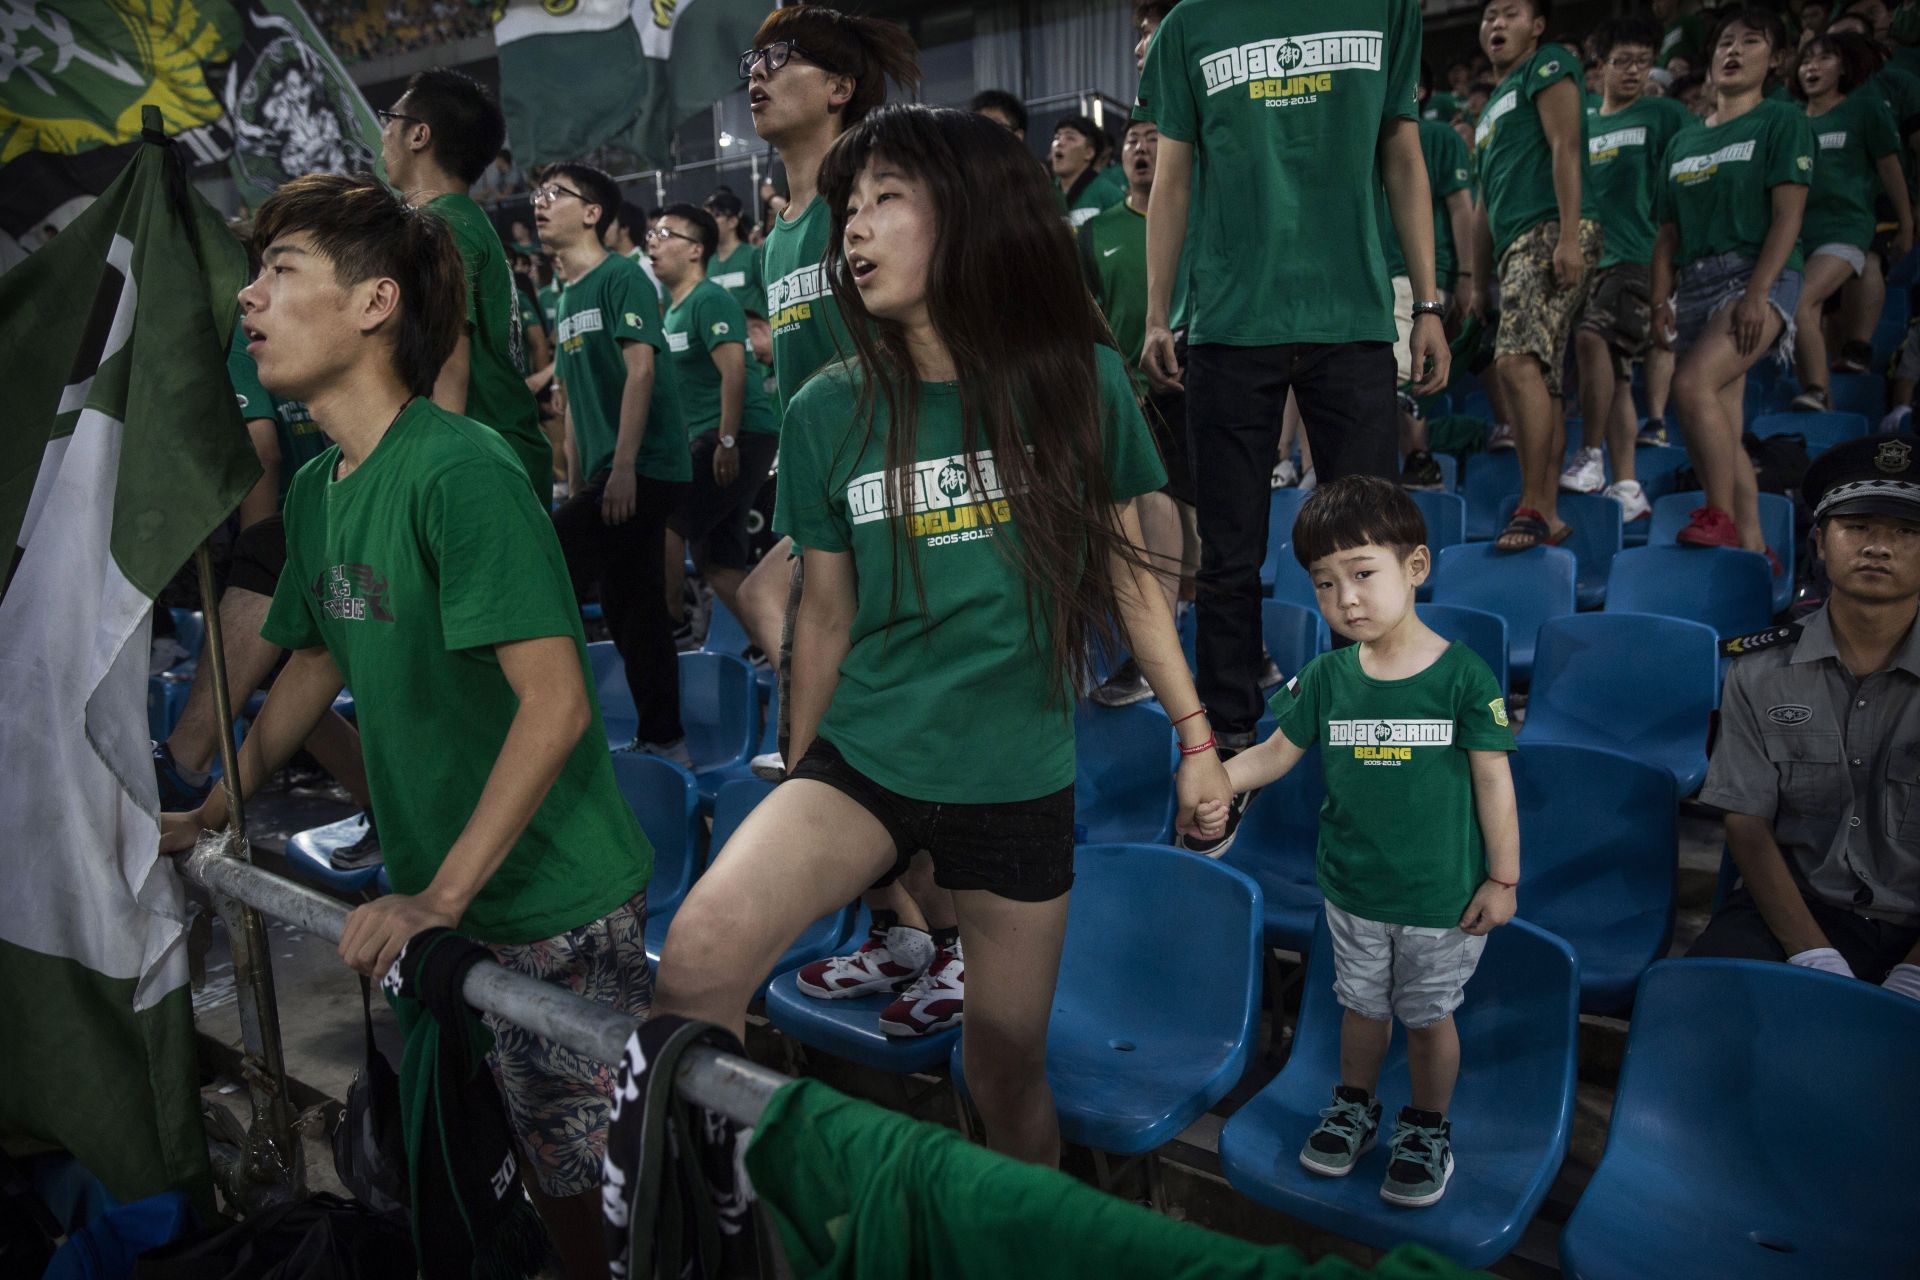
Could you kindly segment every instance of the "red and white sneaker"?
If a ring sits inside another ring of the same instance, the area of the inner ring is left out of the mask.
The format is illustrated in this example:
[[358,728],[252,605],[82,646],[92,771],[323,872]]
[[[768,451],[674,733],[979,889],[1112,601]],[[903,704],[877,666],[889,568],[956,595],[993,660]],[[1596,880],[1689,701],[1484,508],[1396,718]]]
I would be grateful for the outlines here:
[[797,972],[796,985],[803,994],[820,999],[850,998],[885,991],[903,991],[921,977],[936,958],[930,934],[904,925],[885,930],[871,929],[867,940],[856,952],[810,963]]
[[896,1036],[923,1036],[959,1025],[964,1014],[964,960],[961,943],[956,939],[951,949],[939,949],[929,970],[910,986],[879,1016],[879,1027],[885,1034]]
[[1689,523],[1676,534],[1676,541],[1685,545],[1738,548],[1742,545],[1738,528],[1729,514],[1715,507],[1704,506],[1691,512]]

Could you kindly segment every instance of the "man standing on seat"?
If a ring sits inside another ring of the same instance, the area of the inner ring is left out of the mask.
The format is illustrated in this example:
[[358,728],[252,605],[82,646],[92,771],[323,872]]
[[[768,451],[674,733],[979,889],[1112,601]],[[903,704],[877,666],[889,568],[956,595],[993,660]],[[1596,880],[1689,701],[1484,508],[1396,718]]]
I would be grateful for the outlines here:
[[1803,494],[1815,514],[1814,545],[1832,584],[1826,606],[1798,623],[1726,643],[1736,655],[1722,694],[1719,731],[1700,801],[1723,810],[1727,847],[1742,879],[1687,954],[1773,960],[1862,979],[1920,1000],[1920,628],[1920,453],[1910,435],[1884,434],[1836,446],[1816,460],[1804,479]]
[[466,325],[435,384],[433,398],[441,407],[493,427],[506,439],[526,469],[537,498],[543,505],[551,499],[553,479],[552,449],[540,428],[537,405],[523,378],[523,335],[512,274],[500,238],[482,209],[468,194],[469,188],[499,153],[506,134],[502,110],[478,83],[459,71],[435,67],[415,74],[393,109],[382,113],[381,152],[390,179],[411,203],[427,207],[446,220],[459,247],[466,274]]
[[[1251,744],[1262,706],[1257,682],[1266,664],[1261,638],[1259,569],[1266,552],[1271,477],[1289,390],[1300,405],[1321,484],[1354,473],[1396,477],[1395,317],[1376,204],[1383,184],[1415,294],[1411,360],[1416,394],[1445,386],[1450,362],[1434,275],[1433,212],[1417,121],[1416,85],[1421,54],[1421,13],[1416,0],[1306,0],[1280,8],[1253,0],[1187,0],[1171,10],[1153,33],[1133,116],[1154,122],[1161,136],[1148,220],[1148,301],[1142,366],[1157,389],[1183,385],[1170,324],[1180,254],[1192,232],[1188,410],[1201,552],[1197,594],[1199,688],[1225,756]],[[1214,841],[1185,838],[1186,847],[1217,856],[1232,842],[1247,797],[1239,797],[1224,834]]]

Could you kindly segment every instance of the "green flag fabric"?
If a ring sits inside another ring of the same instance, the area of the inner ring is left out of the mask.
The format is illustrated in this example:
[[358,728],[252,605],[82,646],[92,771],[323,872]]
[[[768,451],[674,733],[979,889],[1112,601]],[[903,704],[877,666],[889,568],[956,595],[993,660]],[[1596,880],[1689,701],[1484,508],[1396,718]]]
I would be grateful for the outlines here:
[[232,171],[237,182],[268,193],[290,179],[310,173],[379,173],[379,123],[357,86],[295,0],[239,0],[241,43],[223,83],[228,125],[233,132]]
[[494,27],[501,65],[501,98],[516,159],[533,165],[573,159],[602,146],[616,146],[635,153],[647,165],[669,165],[673,129],[738,86],[737,59],[772,6],[768,0],[579,0],[560,14],[542,0],[509,0]]
[[197,545],[236,505],[260,474],[225,375],[225,354],[247,258],[217,214],[188,189],[179,159],[160,141],[160,112],[147,109],[148,137],[119,179],[46,247],[0,278],[0,379],[9,387],[8,430],[0,435],[0,531],[17,551],[0,607],[0,799],[9,832],[0,849],[0,1137],[67,1148],[123,1201],[181,1188],[210,1208],[211,1187],[199,1106],[186,956],[187,903],[178,874],[158,852],[158,802],[144,712],[153,598]]

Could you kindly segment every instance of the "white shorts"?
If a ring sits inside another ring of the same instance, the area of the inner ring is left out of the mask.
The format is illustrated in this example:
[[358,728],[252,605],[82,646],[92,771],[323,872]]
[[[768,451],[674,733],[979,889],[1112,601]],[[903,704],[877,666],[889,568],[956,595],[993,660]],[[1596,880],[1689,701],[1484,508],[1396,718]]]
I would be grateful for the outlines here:
[[1856,278],[1863,276],[1867,253],[1862,248],[1848,243],[1833,242],[1820,245],[1805,256],[1808,261],[1817,256],[1830,256],[1845,262],[1851,269],[1852,275]]
[[[1396,335],[1394,350],[1398,385],[1404,387],[1413,382],[1416,376],[1412,366],[1411,338],[1413,330],[1412,308],[1414,299],[1409,276],[1396,276],[1391,279]],[[1437,301],[1447,302],[1447,293],[1443,290],[1438,292]]]
[[1328,902],[1325,909],[1334,950],[1336,999],[1344,1007],[1374,1021],[1396,1017],[1408,1028],[1419,1029],[1446,1019],[1462,1002],[1465,985],[1474,973],[1487,937],[1468,934],[1458,927],[1434,928],[1386,924],[1355,916]]

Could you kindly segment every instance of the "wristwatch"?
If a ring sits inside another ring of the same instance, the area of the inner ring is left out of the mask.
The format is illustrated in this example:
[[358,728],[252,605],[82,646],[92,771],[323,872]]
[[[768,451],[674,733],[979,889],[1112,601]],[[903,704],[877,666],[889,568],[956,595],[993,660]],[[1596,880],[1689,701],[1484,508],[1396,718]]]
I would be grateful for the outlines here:
[[726,449],[733,449],[736,445],[736,436],[728,434],[723,434],[718,439],[719,447]]
[[1444,318],[1446,311],[1445,304],[1437,300],[1415,302],[1411,308],[1411,316],[1431,315]]

